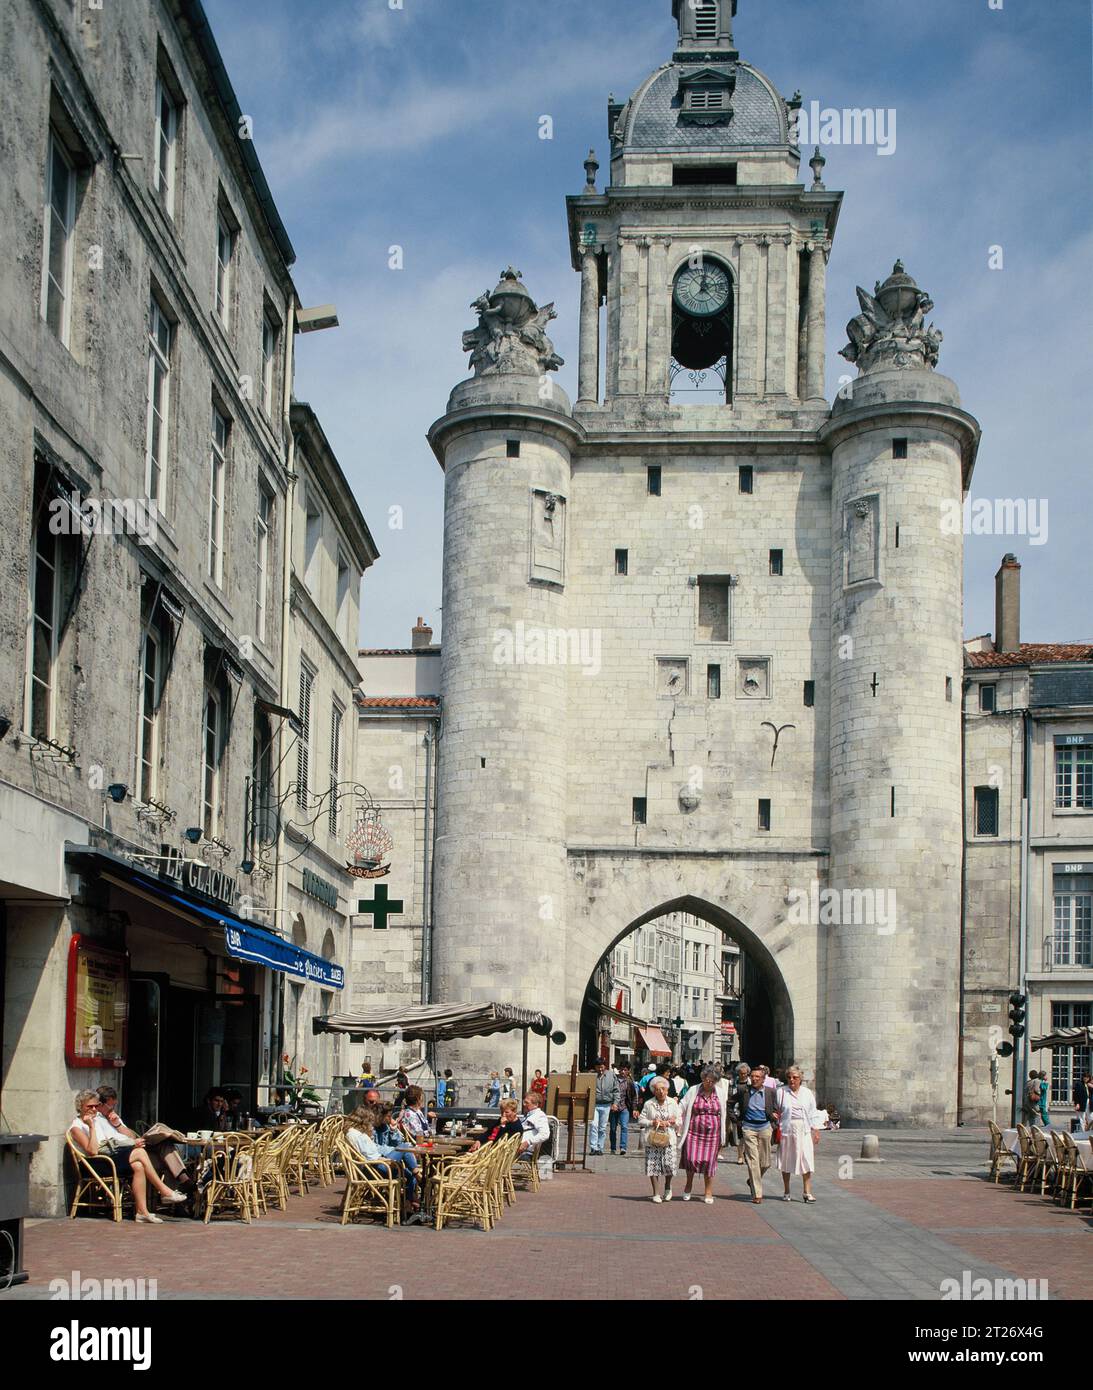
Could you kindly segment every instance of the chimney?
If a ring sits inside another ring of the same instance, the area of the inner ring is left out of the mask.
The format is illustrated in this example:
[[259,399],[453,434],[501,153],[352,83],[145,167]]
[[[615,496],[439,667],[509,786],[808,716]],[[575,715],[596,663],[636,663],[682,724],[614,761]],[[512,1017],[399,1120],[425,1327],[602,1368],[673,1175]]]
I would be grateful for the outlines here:
[[1016,652],[1020,651],[1020,577],[1021,567],[1014,554],[1009,553],[1004,556],[995,578],[996,590],[996,609],[994,647],[998,653]]
[[419,615],[416,625],[411,632],[413,650],[429,647],[432,643],[433,629],[423,623],[423,618]]

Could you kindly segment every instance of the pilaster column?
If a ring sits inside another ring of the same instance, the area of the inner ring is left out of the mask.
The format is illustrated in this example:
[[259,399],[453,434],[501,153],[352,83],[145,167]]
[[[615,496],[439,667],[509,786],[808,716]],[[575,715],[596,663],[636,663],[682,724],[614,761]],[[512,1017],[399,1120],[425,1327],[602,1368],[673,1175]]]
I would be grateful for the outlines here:
[[804,393],[807,399],[824,399],[825,385],[825,326],[827,241],[809,242],[809,278],[807,316],[807,373]]
[[770,241],[768,257],[767,300],[767,356],[766,389],[768,395],[787,395],[788,292],[790,280],[788,256],[792,253],[792,239],[786,236],[773,236]]
[[752,236],[737,240],[737,297],[735,309],[736,323],[736,397],[753,397],[758,391],[759,365],[758,360],[760,293],[760,257],[758,244]]
[[578,403],[596,404],[599,398],[599,273],[597,248],[593,245],[587,245],[582,249],[581,268],[580,340],[578,378]]
[[623,396],[639,394],[639,377],[638,308],[640,291],[639,250],[636,238],[633,234],[620,236],[618,350],[618,394]]
[[647,314],[647,339],[645,371],[645,391],[649,394],[666,394],[668,390],[668,364],[670,353],[671,323],[671,286],[667,282],[666,265],[670,238],[655,234],[651,239],[648,255]]

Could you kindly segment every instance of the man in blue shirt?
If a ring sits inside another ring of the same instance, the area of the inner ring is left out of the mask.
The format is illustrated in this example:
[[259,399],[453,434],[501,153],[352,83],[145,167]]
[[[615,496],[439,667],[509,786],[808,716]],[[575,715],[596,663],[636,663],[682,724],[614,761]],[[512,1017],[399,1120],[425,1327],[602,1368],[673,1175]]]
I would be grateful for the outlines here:
[[762,1178],[771,1165],[771,1138],[777,1118],[776,1090],[765,1085],[764,1069],[757,1067],[751,1071],[749,1085],[737,1087],[736,1102],[744,1144],[744,1161],[747,1166],[753,1203],[759,1204],[763,1201]]

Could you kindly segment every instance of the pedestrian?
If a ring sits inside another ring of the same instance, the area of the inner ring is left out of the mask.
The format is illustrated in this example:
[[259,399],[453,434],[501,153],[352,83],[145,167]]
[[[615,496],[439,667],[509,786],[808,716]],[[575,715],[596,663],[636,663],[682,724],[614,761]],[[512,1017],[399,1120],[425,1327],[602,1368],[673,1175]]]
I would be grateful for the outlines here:
[[771,1165],[771,1138],[777,1119],[776,1091],[764,1085],[765,1080],[763,1067],[754,1067],[748,1085],[737,1090],[737,1105],[744,1134],[744,1156],[749,1175],[748,1184],[751,1189],[753,1203],[760,1204],[763,1200],[762,1178]]
[[621,1132],[620,1154],[625,1157],[627,1152],[629,1124],[631,1117],[638,1118],[638,1095],[636,1087],[631,1076],[629,1064],[623,1063],[618,1067],[619,1100],[612,1108],[609,1116],[611,1153],[615,1155],[617,1140]]
[[1088,1129],[1088,1117],[1093,1099],[1093,1078],[1087,1072],[1073,1083],[1071,1100],[1075,1110],[1075,1118],[1071,1125],[1073,1132],[1082,1131]]
[[[682,1124],[682,1113],[678,1102],[670,1095],[668,1078],[658,1075],[652,1082],[653,1097],[645,1103],[638,1121],[645,1136],[646,1173],[651,1182],[653,1203],[672,1200],[672,1178],[678,1165],[678,1145]],[[658,1182],[662,1178],[664,1186],[663,1199],[658,1190]]]
[[[737,1157],[736,1162],[738,1166],[744,1165],[744,1136],[740,1116],[734,1103],[733,1108],[733,1119],[737,1148]],[[738,1093],[740,1088],[748,1086],[750,1080],[751,1066],[742,1060],[735,1069],[736,1089]]]
[[790,1187],[792,1175],[801,1175],[803,1184],[803,1201],[810,1204],[816,1200],[812,1192],[812,1175],[815,1169],[815,1156],[814,1147],[819,1141],[820,1120],[814,1094],[809,1088],[803,1085],[803,1076],[799,1067],[791,1065],[786,1074],[786,1083],[780,1094],[780,1121],[779,1167],[783,1177],[784,1191],[783,1200],[791,1201]]
[[1029,1072],[1029,1077],[1025,1090],[1022,1109],[1022,1116],[1025,1123],[1029,1125],[1034,1124],[1039,1117],[1041,1100],[1041,1087],[1038,1073],[1034,1070]]
[[1040,1118],[1044,1128],[1050,1128],[1049,1104],[1050,1100],[1050,1088],[1046,1072],[1041,1071],[1039,1074],[1041,1086],[1040,1093]]
[[711,1064],[702,1069],[699,1084],[689,1088],[682,1102],[682,1166],[687,1173],[683,1201],[690,1201],[695,1173],[703,1176],[705,1204],[713,1204],[713,1183],[721,1148],[727,1141],[727,1123],[729,1107],[729,1083],[722,1079],[721,1067]]
[[591,1129],[589,1153],[593,1155],[603,1155],[608,1131],[609,1117],[614,1106],[618,1104],[620,1093],[619,1078],[609,1068],[606,1060],[601,1057],[595,1063],[596,1077],[594,1119]]
[[548,1089],[548,1079],[545,1077],[540,1069],[536,1069],[529,1089],[534,1092],[540,1095],[541,1099],[545,1099]]
[[511,1100],[516,1100],[517,1096],[517,1090],[513,1070],[511,1067],[505,1067],[501,1079],[501,1089],[500,1096],[502,1101]]
[[499,1106],[502,1092],[500,1079],[497,1071],[491,1071],[484,1096],[485,1104],[491,1108]]

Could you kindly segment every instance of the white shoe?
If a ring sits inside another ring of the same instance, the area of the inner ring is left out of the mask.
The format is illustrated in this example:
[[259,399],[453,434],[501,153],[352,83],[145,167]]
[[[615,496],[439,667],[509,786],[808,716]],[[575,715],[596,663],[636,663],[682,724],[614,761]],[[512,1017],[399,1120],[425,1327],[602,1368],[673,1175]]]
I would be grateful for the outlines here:
[[692,1193],[685,1192],[682,1196],[682,1200],[688,1203],[691,1199]]
[[670,1202],[673,1198],[673,1193],[669,1190],[664,1193],[664,1202]]
[[704,1197],[704,1203],[708,1205],[713,1204],[714,1200],[713,1196],[708,1196]]
[[163,1220],[157,1215],[153,1213],[149,1213],[145,1215],[138,1213],[135,1218],[136,1223],[155,1224],[164,1224]]
[[652,1197],[652,1201],[655,1203],[662,1203],[663,1199],[659,1194],[654,1194]]
[[185,1193],[177,1191],[172,1191],[162,1198],[163,1201],[174,1204],[181,1203],[185,1203],[188,1199]]

